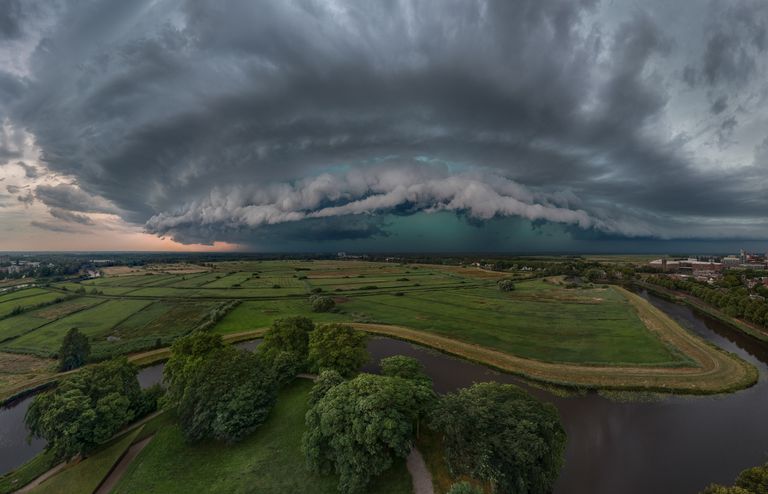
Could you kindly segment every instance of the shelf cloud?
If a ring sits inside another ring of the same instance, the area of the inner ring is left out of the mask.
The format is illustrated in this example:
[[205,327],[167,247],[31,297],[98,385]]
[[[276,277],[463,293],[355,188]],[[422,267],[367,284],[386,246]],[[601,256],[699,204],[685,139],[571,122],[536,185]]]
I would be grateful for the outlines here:
[[13,3],[0,20],[0,174],[16,186],[31,186],[22,208],[37,200],[48,216],[35,221],[61,220],[68,212],[97,223],[91,214],[111,214],[152,234],[195,243],[234,242],[249,245],[266,236],[277,242],[313,232],[319,240],[392,236],[401,217],[448,212],[475,226],[496,224],[492,219],[511,218],[556,224],[573,231],[628,238],[767,238],[768,130],[768,4],[761,1],[697,2],[694,16],[683,3],[580,0],[438,0],[394,2],[327,0],[205,2],[201,1],[71,2],[33,0]]

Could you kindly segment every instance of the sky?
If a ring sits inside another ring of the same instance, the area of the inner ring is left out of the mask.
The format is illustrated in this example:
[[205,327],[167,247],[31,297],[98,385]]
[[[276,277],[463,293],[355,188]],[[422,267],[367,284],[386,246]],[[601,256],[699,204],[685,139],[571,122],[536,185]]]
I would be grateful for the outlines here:
[[761,0],[605,0],[295,0],[253,1],[152,0],[114,1],[0,0],[0,250],[383,251],[610,252],[731,252],[743,246],[764,253],[768,247],[768,2]]

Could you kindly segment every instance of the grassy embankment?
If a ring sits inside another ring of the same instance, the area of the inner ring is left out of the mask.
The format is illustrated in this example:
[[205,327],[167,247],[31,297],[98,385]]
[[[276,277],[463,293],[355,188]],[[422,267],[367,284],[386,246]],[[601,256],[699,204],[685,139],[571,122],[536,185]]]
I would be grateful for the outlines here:
[[676,303],[687,305],[754,338],[768,343],[768,331],[751,323],[729,316],[719,309],[708,304],[704,301],[692,295],[645,282],[635,282],[636,285],[666,299]]
[[[321,476],[306,471],[303,455],[300,450],[301,436],[304,429],[304,417],[307,410],[307,394],[311,386],[310,382],[301,380],[283,390],[268,420],[252,435],[239,443],[232,445],[210,442],[194,445],[186,444],[177,425],[161,428],[155,437],[130,466],[113,493],[188,493],[193,492],[227,493],[235,492],[336,494],[338,480],[333,476]],[[368,492],[394,494],[411,493],[411,480],[403,461],[373,482]]]

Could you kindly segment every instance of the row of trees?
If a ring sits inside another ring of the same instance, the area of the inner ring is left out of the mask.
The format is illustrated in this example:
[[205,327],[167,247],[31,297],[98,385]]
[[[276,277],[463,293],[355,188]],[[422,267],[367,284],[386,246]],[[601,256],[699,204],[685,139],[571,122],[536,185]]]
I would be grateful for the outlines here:
[[742,318],[757,325],[768,327],[768,301],[760,298],[751,297],[749,291],[740,281],[735,285],[726,275],[720,286],[713,287],[706,284],[695,281],[684,280],[661,276],[649,276],[646,281],[666,288],[685,292],[703,300],[709,304],[722,310],[731,317]]

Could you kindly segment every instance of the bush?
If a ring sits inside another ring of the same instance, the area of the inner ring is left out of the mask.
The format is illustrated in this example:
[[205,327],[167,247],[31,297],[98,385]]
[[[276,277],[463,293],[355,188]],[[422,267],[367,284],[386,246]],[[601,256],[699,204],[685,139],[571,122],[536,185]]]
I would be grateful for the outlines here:
[[332,298],[325,296],[312,296],[310,300],[313,312],[328,312],[332,310],[335,306],[335,302]]
[[498,289],[504,292],[506,292],[513,291],[515,289],[515,285],[513,281],[508,279],[502,279],[504,280],[499,280],[497,283]]

